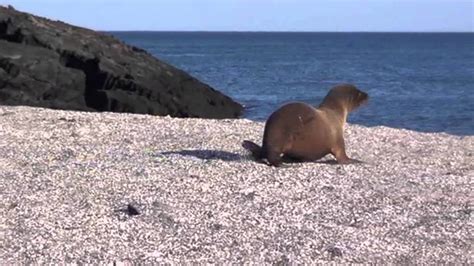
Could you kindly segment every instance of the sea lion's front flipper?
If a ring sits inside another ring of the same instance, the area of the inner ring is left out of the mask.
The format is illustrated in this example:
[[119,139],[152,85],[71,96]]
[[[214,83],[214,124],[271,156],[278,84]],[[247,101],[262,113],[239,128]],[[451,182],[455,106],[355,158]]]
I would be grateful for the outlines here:
[[350,160],[349,163],[352,164],[364,164],[365,162],[360,160],[354,159],[348,159]]
[[343,158],[336,159],[338,164],[362,164],[366,162],[364,162],[356,159],[352,159],[346,156],[347,157]]
[[331,150],[331,154],[335,157],[338,164],[354,164],[363,163],[365,162],[361,161],[354,159],[349,158],[346,153],[345,148],[344,140],[342,136],[343,135],[341,135],[338,142]]

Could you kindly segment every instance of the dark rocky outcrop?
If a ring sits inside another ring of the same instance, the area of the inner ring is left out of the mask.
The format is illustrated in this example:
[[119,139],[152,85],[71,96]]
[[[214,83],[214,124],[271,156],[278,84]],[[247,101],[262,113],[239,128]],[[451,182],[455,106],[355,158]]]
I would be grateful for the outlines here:
[[242,106],[226,96],[194,78],[187,73],[157,59],[142,49],[125,44],[111,36],[90,30],[69,25],[59,21],[53,21],[0,6],[0,104],[15,105],[25,105],[74,110],[144,113],[180,117],[231,118],[238,117],[242,111]]

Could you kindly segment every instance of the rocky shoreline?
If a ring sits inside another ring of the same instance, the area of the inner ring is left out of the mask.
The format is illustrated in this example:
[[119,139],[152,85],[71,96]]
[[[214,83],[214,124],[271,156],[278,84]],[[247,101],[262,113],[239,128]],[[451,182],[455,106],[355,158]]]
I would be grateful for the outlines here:
[[[333,262],[422,264],[453,263],[473,264],[472,194],[474,171],[474,136],[455,136],[442,133],[422,133],[400,129],[347,125],[345,132],[349,156],[367,162],[359,165],[336,165],[325,162],[289,164],[279,169],[254,162],[239,144],[244,138],[260,142],[264,124],[243,119],[225,120],[185,119],[131,114],[64,111],[29,107],[0,106],[0,263],[52,263],[211,262],[300,263]],[[129,204],[138,211],[138,216],[126,211]]]
[[175,117],[226,118],[237,118],[243,113],[243,106],[182,70],[168,64],[156,58],[143,49],[126,44],[110,35],[79,27],[18,11],[0,5],[0,105],[23,105],[68,110],[121,112],[160,115],[169,115]]

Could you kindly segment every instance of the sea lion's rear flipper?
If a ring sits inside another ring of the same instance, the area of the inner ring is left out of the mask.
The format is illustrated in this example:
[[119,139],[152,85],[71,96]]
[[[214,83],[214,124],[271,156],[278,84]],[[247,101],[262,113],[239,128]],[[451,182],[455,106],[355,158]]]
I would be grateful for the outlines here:
[[282,157],[280,153],[276,152],[268,152],[267,157],[269,158],[267,158],[269,165],[277,167],[281,165],[282,161]]
[[257,160],[260,160],[262,156],[261,155],[261,147],[257,144],[251,141],[245,140],[242,143],[242,147],[251,152],[253,157]]

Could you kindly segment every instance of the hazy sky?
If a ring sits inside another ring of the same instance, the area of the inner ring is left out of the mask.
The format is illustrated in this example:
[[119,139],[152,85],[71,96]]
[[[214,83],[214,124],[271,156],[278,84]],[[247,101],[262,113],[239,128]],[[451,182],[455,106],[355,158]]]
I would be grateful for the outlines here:
[[230,31],[469,31],[474,32],[474,0],[114,0],[0,0],[0,4],[12,4],[16,9],[98,30],[145,30]]

